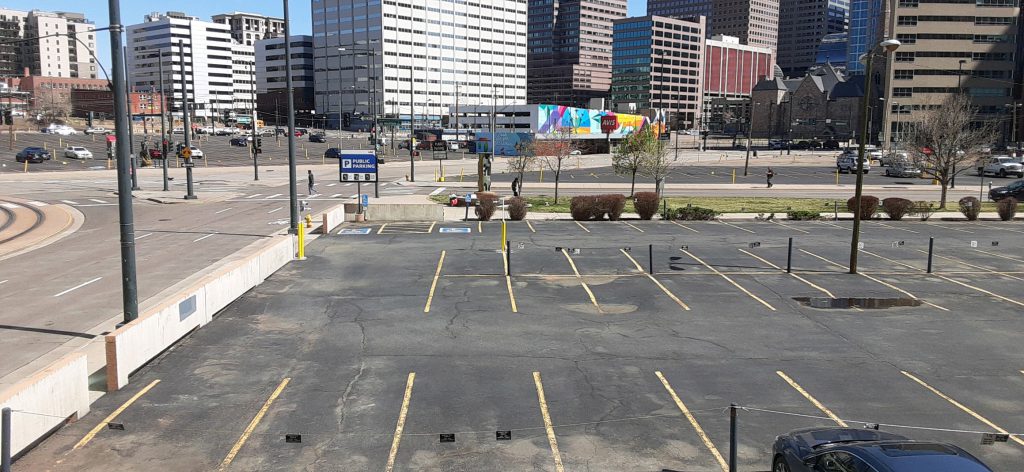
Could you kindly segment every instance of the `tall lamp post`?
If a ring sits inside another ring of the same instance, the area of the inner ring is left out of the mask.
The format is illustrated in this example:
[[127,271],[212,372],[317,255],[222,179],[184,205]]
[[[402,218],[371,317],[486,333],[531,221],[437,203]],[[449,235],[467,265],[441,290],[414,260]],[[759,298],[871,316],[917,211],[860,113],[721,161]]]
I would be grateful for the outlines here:
[[877,49],[881,49],[884,54],[891,53],[900,47],[901,43],[893,38],[881,42],[862,57],[860,61],[865,62],[866,70],[864,77],[865,82],[864,93],[862,98],[861,129],[858,150],[857,171],[855,189],[854,219],[851,240],[849,267],[849,273],[857,275],[857,267],[860,239],[861,216],[860,214],[863,189],[863,167],[865,159],[865,147],[870,119],[868,112],[872,88],[872,66]]
[[759,104],[759,102],[753,102],[751,98],[750,104],[751,104],[748,114],[746,148],[746,155],[744,169],[744,176],[748,176],[749,163],[751,151],[751,142],[753,119],[754,110],[755,106]]

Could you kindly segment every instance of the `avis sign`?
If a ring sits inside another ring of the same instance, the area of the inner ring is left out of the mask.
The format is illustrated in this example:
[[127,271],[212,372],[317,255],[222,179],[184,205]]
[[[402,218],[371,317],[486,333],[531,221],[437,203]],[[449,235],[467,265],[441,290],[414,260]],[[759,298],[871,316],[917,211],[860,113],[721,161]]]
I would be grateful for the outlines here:
[[378,162],[374,151],[356,150],[341,150],[339,157],[339,180],[342,182],[372,182],[377,180]]
[[616,115],[603,115],[600,120],[600,124],[602,133],[609,134],[613,132],[617,129],[618,125],[618,120]]

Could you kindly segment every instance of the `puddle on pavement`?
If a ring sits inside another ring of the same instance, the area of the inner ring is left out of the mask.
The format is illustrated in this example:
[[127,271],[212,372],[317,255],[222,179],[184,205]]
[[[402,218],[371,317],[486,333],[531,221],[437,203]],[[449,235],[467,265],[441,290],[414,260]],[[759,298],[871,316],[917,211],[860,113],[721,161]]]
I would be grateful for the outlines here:
[[923,303],[920,299],[906,298],[875,298],[871,297],[857,298],[839,298],[817,297],[793,297],[794,300],[804,305],[812,308],[825,309],[849,309],[853,308],[868,309],[883,309],[897,307],[913,307],[922,305]]

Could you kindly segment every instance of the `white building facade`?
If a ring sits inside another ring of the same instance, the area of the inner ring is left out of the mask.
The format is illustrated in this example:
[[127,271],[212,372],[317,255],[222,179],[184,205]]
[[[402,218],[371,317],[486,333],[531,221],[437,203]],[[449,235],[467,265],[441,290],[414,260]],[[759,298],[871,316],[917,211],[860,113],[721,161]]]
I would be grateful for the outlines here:
[[219,14],[212,17],[213,22],[229,25],[233,39],[242,44],[253,47],[258,40],[284,36],[284,19],[243,12],[233,12],[224,14]]
[[315,100],[317,112],[337,119],[340,111],[356,115],[371,114],[371,102],[376,101],[378,116],[388,116],[407,121],[414,110],[418,127],[424,122],[440,124],[450,118],[457,105],[524,104],[526,99],[526,57],[527,1],[521,0],[311,0],[315,54]]
[[169,12],[165,14],[148,14],[144,23],[127,26],[127,33],[129,84],[133,91],[159,90],[159,75],[158,56],[163,55],[164,88],[169,101],[168,108],[180,117],[182,98],[182,61],[184,61],[184,72],[194,116],[202,118],[222,117],[225,112],[248,112],[254,105],[255,96],[253,92],[255,59],[254,47],[234,42],[228,25],[204,21],[181,13]]

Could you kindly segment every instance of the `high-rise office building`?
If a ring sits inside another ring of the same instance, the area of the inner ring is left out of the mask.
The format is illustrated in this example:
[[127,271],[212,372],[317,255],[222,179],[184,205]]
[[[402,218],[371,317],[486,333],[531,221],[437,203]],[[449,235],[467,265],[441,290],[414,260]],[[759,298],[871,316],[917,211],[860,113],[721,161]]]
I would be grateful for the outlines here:
[[[287,124],[287,89],[286,84],[287,70],[285,62],[284,37],[259,40],[255,44],[256,84],[258,116],[268,124]],[[294,35],[290,38],[291,56],[291,69],[294,105],[296,110],[296,121],[305,123],[315,109],[314,96],[314,58],[313,37],[305,35]]]
[[864,65],[859,62],[859,58],[868,51],[869,45],[872,47],[882,39],[883,17],[883,0],[850,0],[850,5],[847,53],[847,73],[853,75],[864,74]]
[[28,75],[37,76],[97,79],[98,66],[92,54],[96,51],[96,33],[92,31],[96,26],[82,14],[65,12],[25,11],[0,9],[0,40],[22,39],[27,41],[0,45],[0,76],[23,76],[27,68]]
[[627,17],[627,0],[535,0],[530,2],[528,77],[528,99],[530,103],[547,103],[586,107],[590,99],[607,97],[611,85],[612,65],[613,21]]
[[257,40],[280,37],[284,36],[284,19],[255,14],[240,12],[232,12],[234,13],[219,14],[212,17],[214,23],[228,24],[233,39],[242,44],[252,46]]
[[316,109],[318,114],[326,114],[336,121],[340,109],[358,114],[370,114],[375,89],[377,114],[393,115],[405,122],[413,111],[419,127],[425,120],[440,126],[459,104],[526,103],[526,48],[527,0],[460,1],[438,0],[312,0]]
[[706,36],[717,35],[725,35],[739,38],[743,44],[770,48],[775,51],[778,41],[779,13],[779,0],[648,0],[647,13],[651,15],[693,19],[704,14],[708,26]]
[[816,61],[817,47],[826,35],[845,32],[847,28],[849,5],[848,0],[781,0],[779,13],[777,62],[786,76],[803,76]]
[[652,15],[666,17],[692,19],[696,19],[702,16],[705,17],[705,34],[709,39],[712,35],[713,23],[713,0],[648,0],[647,5],[647,14]]

